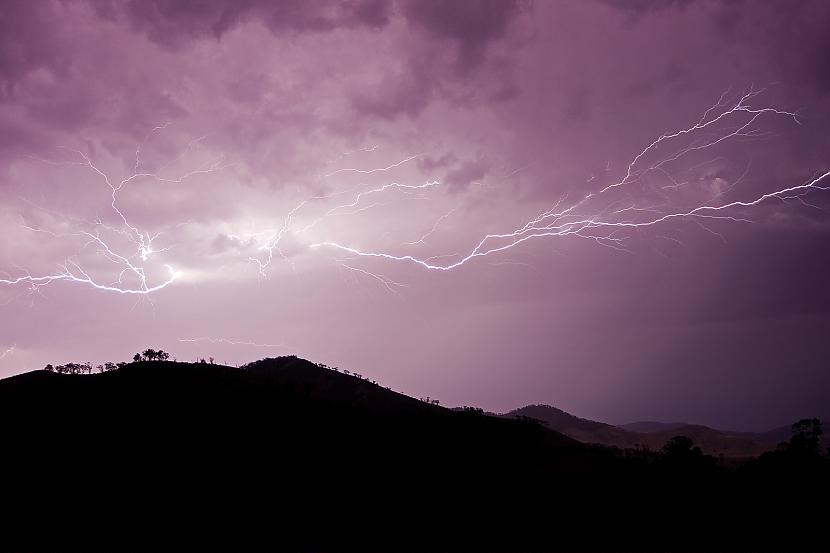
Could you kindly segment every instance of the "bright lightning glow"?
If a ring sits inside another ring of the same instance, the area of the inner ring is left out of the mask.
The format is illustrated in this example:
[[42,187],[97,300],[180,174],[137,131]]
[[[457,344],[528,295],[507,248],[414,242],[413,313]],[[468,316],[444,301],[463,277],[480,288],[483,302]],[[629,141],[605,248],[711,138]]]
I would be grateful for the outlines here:
[[[430,271],[450,271],[479,258],[505,252],[534,239],[576,237],[620,252],[632,252],[627,242],[635,232],[679,222],[689,222],[725,241],[724,235],[708,226],[712,222],[752,223],[748,212],[766,201],[795,202],[807,207],[818,208],[804,198],[811,193],[828,190],[830,171],[820,172],[805,182],[768,191],[743,200],[726,200],[747,178],[751,164],[732,182],[717,178],[705,200],[679,207],[674,200],[693,184],[689,179],[675,178],[672,164],[693,154],[705,153],[728,141],[763,138],[771,134],[757,127],[764,118],[785,118],[800,124],[796,113],[772,107],[753,106],[765,89],[753,89],[731,98],[728,90],[689,127],[662,133],[631,158],[619,179],[589,192],[565,194],[548,209],[505,232],[483,234],[461,253],[414,254],[412,247],[424,245],[459,207],[443,214],[415,240],[400,242],[389,252],[352,244],[325,234],[333,232],[322,222],[379,211],[394,201],[429,200],[432,190],[442,184],[435,179],[412,185],[396,181],[379,184],[362,184],[302,199],[289,209],[279,226],[233,238],[255,247],[260,254],[246,254],[263,278],[276,257],[296,268],[293,256],[297,249],[319,251],[331,250],[344,255],[333,258],[335,266],[378,282],[385,290],[398,294],[406,285],[377,272],[354,264],[356,258],[369,258],[417,265]],[[83,241],[81,251],[90,248],[115,266],[117,277],[111,282],[102,282],[91,275],[74,256],[59,264],[56,272],[35,275],[23,269],[15,276],[5,273],[0,284],[28,286],[31,292],[57,281],[74,282],[112,293],[144,296],[163,289],[183,276],[172,264],[158,265],[167,269],[166,278],[151,283],[146,265],[163,252],[170,252],[170,246],[159,247],[155,244],[162,234],[147,232],[131,222],[118,200],[120,191],[143,178],[177,186],[190,177],[219,171],[229,166],[221,156],[176,178],[163,177],[157,172],[145,171],[140,157],[145,142],[169,126],[165,124],[154,127],[136,149],[131,174],[116,183],[81,150],[68,150],[76,160],[60,162],[40,160],[53,165],[72,165],[86,167],[109,187],[108,204],[120,223],[113,227],[100,222],[77,222],[77,231],[60,233],[24,224],[26,230]],[[421,153],[374,169],[342,168],[323,175],[326,180],[341,174],[378,175],[391,172],[420,157]],[[214,341],[237,345],[258,345],[252,342],[202,337],[183,341]],[[654,236],[683,246],[670,228]],[[703,168],[724,158],[713,157],[705,161],[696,160],[692,168]],[[116,247],[113,236],[130,241],[129,252]],[[377,145],[344,153],[376,151]],[[203,137],[190,142],[178,161]],[[661,184],[653,185],[646,177],[660,178]],[[580,186],[591,186],[596,176]],[[282,347],[275,344],[264,344],[260,347]],[[513,260],[498,264],[517,264]],[[610,174],[610,161],[605,172]]]
[[[173,269],[170,265],[165,265],[171,274],[168,279],[156,285],[134,289],[102,284],[95,281],[75,262],[69,260],[68,265],[63,266],[61,272],[43,276],[26,275],[10,279],[0,279],[0,283],[12,285],[24,283],[30,284],[32,292],[37,291],[38,287],[58,281],[65,281],[86,284],[100,290],[122,294],[135,295],[145,295],[163,289],[180,277],[182,273]],[[67,266],[72,265],[72,270]]]
[[[42,286],[61,281],[88,285],[98,290],[120,294],[145,296],[165,288],[180,278],[183,272],[168,264],[161,265],[167,270],[167,277],[156,284],[149,283],[145,264],[154,254],[169,251],[169,247],[158,248],[153,245],[160,233],[152,234],[141,230],[131,223],[118,204],[118,194],[128,185],[142,179],[152,179],[159,183],[178,184],[196,175],[212,173],[228,167],[221,157],[175,178],[163,177],[159,174],[141,170],[141,151],[144,144],[155,132],[163,130],[171,124],[167,123],[153,128],[136,148],[133,173],[115,184],[84,152],[76,149],[65,149],[80,159],[72,161],[57,162],[43,159],[38,160],[51,165],[64,166],[73,165],[87,167],[95,174],[102,178],[110,190],[110,207],[120,221],[120,228],[103,224],[100,220],[89,224],[98,228],[94,233],[84,230],[71,233],[57,233],[23,224],[22,227],[29,231],[49,234],[56,238],[79,237],[85,239],[81,250],[94,245],[98,254],[114,264],[118,272],[114,282],[104,283],[92,277],[73,256],[58,265],[58,270],[49,274],[34,275],[24,270],[22,275],[14,276],[5,273],[7,278],[0,278],[0,284],[13,285],[27,285],[32,293],[37,292]],[[133,245],[134,253],[118,252],[115,243],[108,241],[102,230],[128,239]],[[124,276],[130,274],[137,280],[137,286],[124,285]],[[185,153],[191,149],[197,139],[189,144]]]
[[[336,216],[353,215],[384,204],[379,202],[364,206],[360,206],[361,201],[368,196],[385,192],[391,190],[397,190],[406,195],[416,194],[421,191],[440,185],[439,181],[429,181],[416,185],[411,185],[394,182],[389,183],[356,193],[349,202],[336,205],[298,229],[292,230],[292,224],[295,217],[298,212],[312,202],[326,200],[342,195],[348,191],[308,198],[302,201],[289,211],[284,220],[283,224],[279,229],[265,232],[271,234],[258,249],[266,253],[264,260],[252,257],[248,259],[257,264],[260,276],[266,276],[265,271],[273,261],[275,252],[283,260],[289,260],[280,247],[280,242],[290,232],[299,235],[309,232],[320,223],[325,220]],[[398,166],[415,157],[411,157],[385,168],[366,171],[367,172],[385,171]],[[409,199],[423,199],[421,195]]]

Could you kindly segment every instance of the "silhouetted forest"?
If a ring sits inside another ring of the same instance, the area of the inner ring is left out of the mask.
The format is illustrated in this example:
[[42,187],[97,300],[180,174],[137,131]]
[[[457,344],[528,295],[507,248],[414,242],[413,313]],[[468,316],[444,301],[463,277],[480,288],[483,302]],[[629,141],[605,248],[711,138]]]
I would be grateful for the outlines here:
[[0,381],[2,499],[4,507],[0,549],[22,551],[107,551],[170,550],[425,551],[730,550],[827,551],[825,506],[830,488],[830,459],[820,446],[821,425],[816,418],[794,423],[790,440],[753,460],[727,463],[705,454],[688,436],[674,436],[659,450],[589,446],[552,430],[534,417],[498,418],[473,407],[454,410],[397,393],[359,375],[292,357],[261,360],[239,368],[204,362],[175,363],[149,349],[130,364],[101,365],[101,371],[35,371]]

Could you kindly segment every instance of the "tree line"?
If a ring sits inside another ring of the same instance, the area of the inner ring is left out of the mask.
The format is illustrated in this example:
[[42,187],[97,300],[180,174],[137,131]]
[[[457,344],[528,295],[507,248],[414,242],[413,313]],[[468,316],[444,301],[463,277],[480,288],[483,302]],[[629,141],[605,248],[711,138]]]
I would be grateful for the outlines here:
[[[830,469],[830,448],[826,451],[822,450],[821,439],[823,432],[821,421],[817,418],[805,418],[791,424],[791,440],[779,443],[776,448],[765,452],[742,465],[742,470],[748,472],[791,468],[796,467],[823,466]],[[678,435],[669,439],[659,451],[651,451],[647,449],[625,450],[625,454],[661,464],[666,467],[676,467],[694,468],[713,467],[724,460],[704,453],[689,436]]]
[[94,366],[89,362],[84,363],[69,363],[54,366],[48,363],[43,370],[60,374],[90,374],[94,371],[101,373],[116,370],[127,364],[123,362],[116,363],[108,362]]
[[[101,373],[113,371],[122,368],[128,364],[124,362],[115,363],[110,361],[93,366],[91,362],[79,363],[73,362],[59,365],[47,364],[44,368],[45,371],[61,374],[91,374],[94,372]],[[150,348],[142,352],[137,353],[133,357],[133,362],[152,361],[168,361],[171,355],[161,349],[157,350]]]
[[170,359],[170,354],[162,350],[147,349],[143,352],[135,354],[133,358],[133,362],[150,361],[166,361]]

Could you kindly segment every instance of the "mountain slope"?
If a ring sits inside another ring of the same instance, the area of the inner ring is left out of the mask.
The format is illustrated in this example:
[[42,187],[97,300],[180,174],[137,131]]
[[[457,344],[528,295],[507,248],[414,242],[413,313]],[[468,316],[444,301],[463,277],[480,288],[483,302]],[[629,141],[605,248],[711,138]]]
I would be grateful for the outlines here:
[[640,443],[653,449],[658,449],[674,436],[681,435],[691,438],[705,453],[717,456],[722,455],[726,457],[757,457],[771,448],[766,444],[760,443],[748,437],[730,434],[701,425],[686,425],[640,435]]
[[653,421],[638,421],[636,422],[620,425],[618,427],[632,432],[641,433],[649,433],[677,429],[688,425],[688,423],[682,422],[671,422],[669,423]]
[[530,417],[544,422],[551,429],[584,443],[594,443],[624,448],[631,447],[638,443],[637,435],[609,424],[580,418],[554,407],[546,405],[529,405],[509,412],[505,415],[509,417],[523,416]]
[[268,379],[273,382],[290,388],[292,393],[341,405],[365,409],[375,413],[412,413],[446,411],[444,409],[393,391],[367,380],[326,368],[293,356],[287,356],[278,358],[266,359],[247,364],[244,368],[247,373]]
[[[769,445],[755,440],[753,436],[733,434],[720,431],[700,425],[692,425],[684,423],[661,423],[645,422],[619,427],[573,416],[557,408],[545,405],[530,405],[507,413],[506,416],[528,416],[545,422],[549,428],[584,443],[593,443],[624,448],[646,448],[657,451],[671,438],[678,435],[683,435],[688,437],[708,455],[744,458],[757,456],[770,449]],[[638,427],[643,431],[634,431]]]
[[[791,424],[763,432],[736,432],[735,435],[746,437],[758,443],[764,444],[771,448],[775,447],[782,442],[789,441],[792,436],[792,429]],[[821,424],[824,431],[820,438],[821,449],[830,450],[830,421],[822,419]]]

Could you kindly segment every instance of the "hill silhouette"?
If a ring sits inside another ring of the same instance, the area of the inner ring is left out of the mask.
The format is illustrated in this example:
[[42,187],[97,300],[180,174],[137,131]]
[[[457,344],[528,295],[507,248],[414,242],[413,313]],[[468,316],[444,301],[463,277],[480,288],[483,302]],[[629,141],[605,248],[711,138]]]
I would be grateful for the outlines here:
[[744,458],[755,457],[774,448],[778,443],[789,438],[790,432],[789,427],[774,431],[776,437],[786,436],[772,443],[762,439],[763,434],[726,432],[699,425],[680,423],[641,422],[618,426],[576,417],[554,407],[546,405],[531,405],[508,412],[508,416],[529,416],[545,422],[549,428],[555,430],[584,443],[592,443],[623,448],[647,448],[658,451],[672,436],[681,435],[689,437],[705,454],[735,458]]
[[632,447],[638,442],[635,434],[609,424],[577,417],[559,409],[548,405],[530,405],[508,412],[507,417],[526,416],[543,421],[549,428],[584,443],[592,443],[615,446],[623,448]]
[[647,421],[636,421],[636,422],[618,425],[622,429],[638,433],[650,433],[671,430],[690,425],[689,423],[683,422],[669,422]]
[[[244,368],[160,361],[133,363],[102,374],[75,375],[38,371],[0,380],[0,415],[3,426],[0,463],[4,512],[0,550],[103,551],[173,550],[228,551],[372,551],[521,551],[653,549],[814,549],[818,538],[803,529],[820,526],[820,516],[807,500],[828,490],[826,459],[799,453],[776,456],[742,470],[720,466],[679,442],[660,457],[582,444],[529,418],[515,419],[441,408],[292,356],[255,362]],[[648,542],[634,527],[648,523]],[[797,474],[801,485],[792,487],[792,474]]]
[[[772,450],[779,444],[790,439],[792,431],[789,425],[775,428],[770,430],[758,432],[721,430],[682,422],[667,423],[651,421],[641,421],[618,426],[629,431],[652,434],[658,434],[662,437],[673,432],[683,433],[694,432],[694,428],[706,428],[726,439],[734,438],[747,439],[753,443],[748,455],[756,455],[765,450]],[[826,450],[830,445],[830,433],[825,433],[821,438],[821,444]],[[824,420],[822,424],[824,428],[830,428],[830,421]],[[740,451],[741,447],[736,448],[728,448],[734,451]],[[730,451],[726,450],[725,454],[730,457]],[[691,431],[683,429],[691,426]]]
[[324,400],[329,403],[363,409],[375,413],[399,413],[444,412],[441,408],[390,390],[368,380],[322,367],[305,359],[289,356],[253,362],[245,367],[247,373],[265,378],[304,397]]
[[[735,432],[736,435],[746,436],[758,442],[771,446],[776,446],[780,443],[789,440],[791,436],[791,429],[788,425],[763,432],[746,432],[748,433]],[[827,449],[830,448],[830,421],[823,420],[822,425],[827,431],[821,437],[820,442],[823,448]]]

